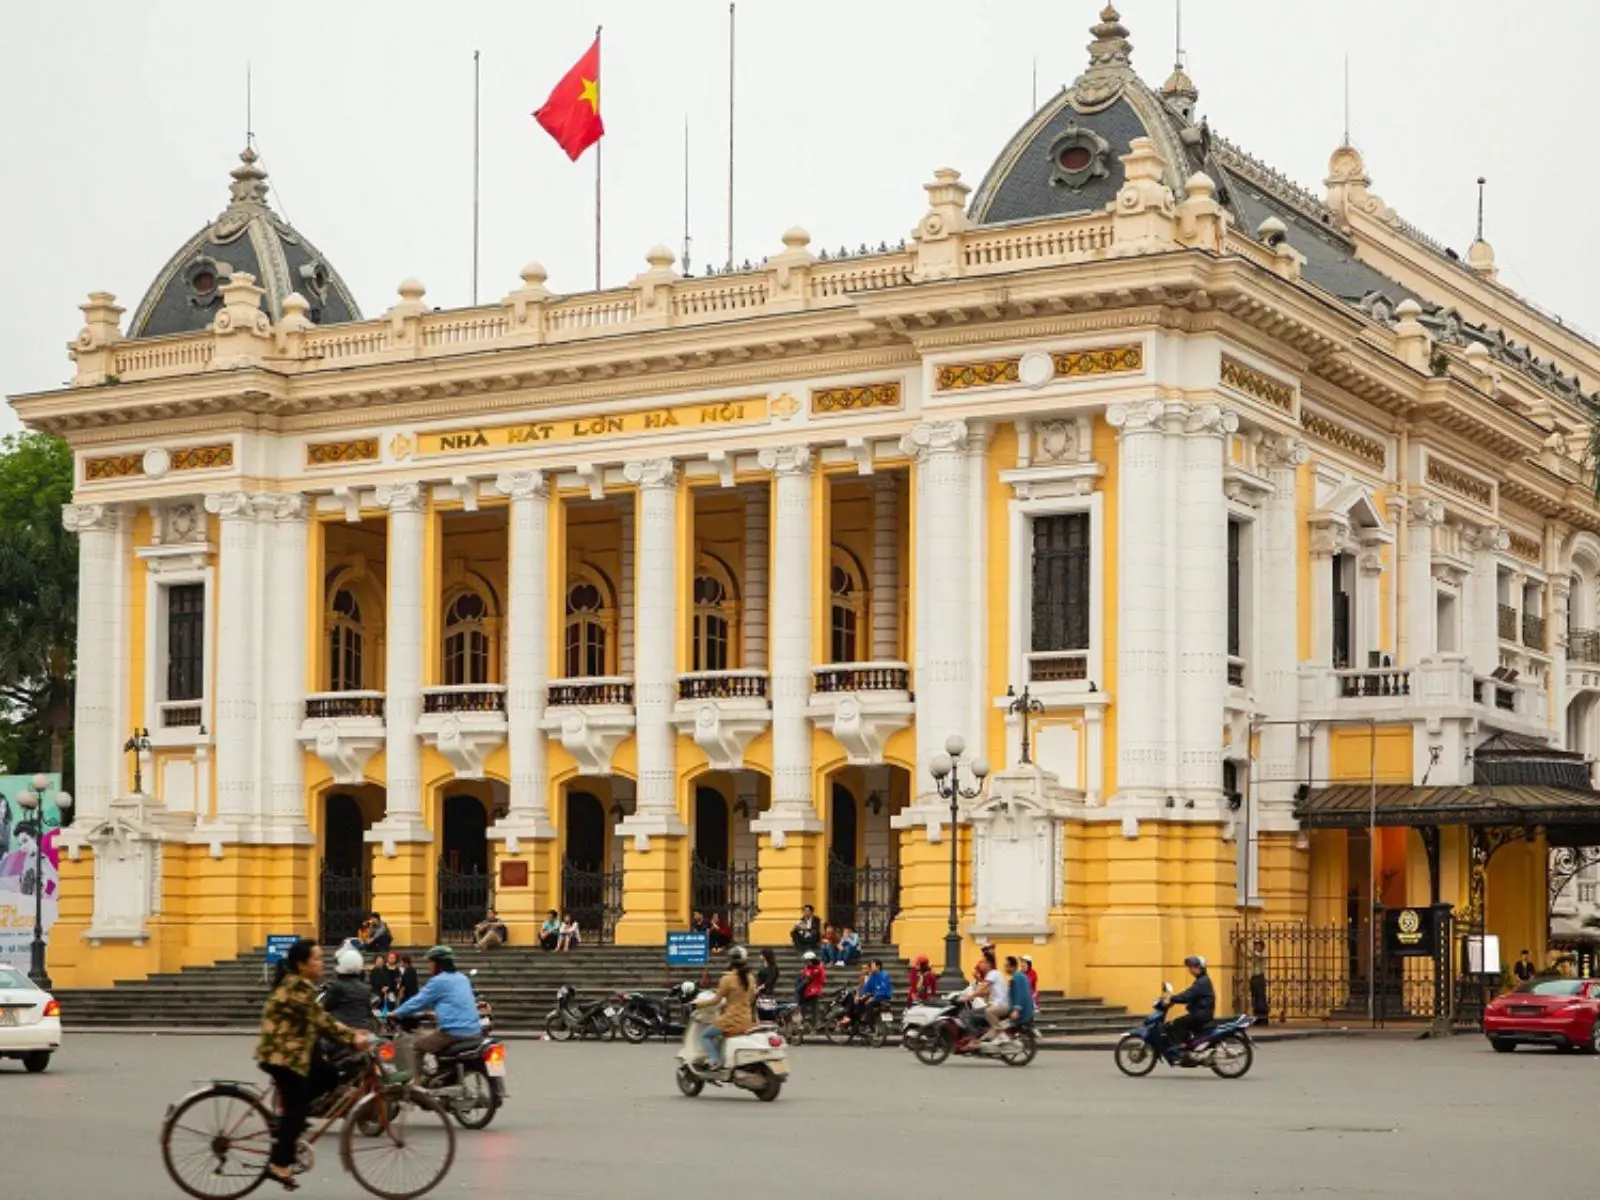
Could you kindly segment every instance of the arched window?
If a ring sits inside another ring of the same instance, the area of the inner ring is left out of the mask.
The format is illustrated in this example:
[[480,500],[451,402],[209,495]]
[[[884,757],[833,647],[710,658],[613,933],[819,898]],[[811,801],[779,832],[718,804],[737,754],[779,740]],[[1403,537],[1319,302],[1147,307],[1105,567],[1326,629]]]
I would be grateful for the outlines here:
[[587,577],[579,577],[570,583],[566,599],[566,637],[565,656],[566,676],[570,678],[604,676],[610,673],[610,629],[613,613],[607,594],[599,582]]
[[444,681],[447,687],[490,683],[491,641],[487,626],[490,614],[485,600],[476,592],[466,591],[457,595],[448,607],[445,618],[443,667]]
[[730,669],[735,661],[734,632],[736,628],[736,602],[733,579],[723,564],[703,555],[693,585],[693,671],[725,671]]
[[328,636],[329,640],[330,690],[334,692],[362,690],[364,685],[362,665],[363,647],[362,609],[355,594],[351,589],[341,587],[335,592],[329,607]]
[[830,577],[830,595],[831,661],[837,663],[862,661],[861,634],[866,625],[867,596],[861,571],[853,556],[838,547],[834,547]]

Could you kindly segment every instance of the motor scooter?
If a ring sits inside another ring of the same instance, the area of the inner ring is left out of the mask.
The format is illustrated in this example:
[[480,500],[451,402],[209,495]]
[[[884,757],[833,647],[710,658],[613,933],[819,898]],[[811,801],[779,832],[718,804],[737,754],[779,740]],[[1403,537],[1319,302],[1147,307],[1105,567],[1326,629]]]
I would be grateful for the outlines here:
[[710,1068],[702,1037],[703,1031],[714,1022],[718,1009],[707,1002],[713,994],[707,990],[696,997],[696,1007],[691,1009],[682,1047],[677,1056],[676,1082],[681,1092],[687,1097],[698,1097],[708,1083],[714,1086],[732,1085],[754,1093],[760,1101],[776,1100],[790,1075],[785,1041],[773,1025],[757,1025],[745,1034],[724,1039],[722,1046],[722,1066]]
[[1163,983],[1163,995],[1155,1001],[1153,1009],[1138,1028],[1130,1031],[1119,1040],[1114,1051],[1116,1066],[1129,1076],[1142,1077],[1153,1071],[1158,1059],[1170,1067],[1187,1068],[1209,1067],[1218,1077],[1234,1079],[1243,1077],[1253,1065],[1253,1045],[1246,1031],[1255,1019],[1248,1015],[1239,1015],[1225,1021],[1213,1021],[1188,1045],[1177,1044],[1166,1033],[1167,998],[1174,991],[1171,982]]
[[687,1019],[687,1008],[696,993],[696,984],[686,981],[667,990],[661,997],[635,992],[622,993],[616,999],[622,1006],[616,1022],[618,1030],[623,1039],[632,1044],[641,1044],[652,1036],[673,1037],[682,1035]]
[[1037,1038],[1031,1023],[1003,1022],[997,1037],[984,1037],[984,1030],[975,1030],[968,1022],[968,1010],[975,1016],[982,1013],[985,1006],[982,1000],[968,1001],[962,992],[949,997],[930,1022],[923,1025],[911,1048],[918,1060],[927,1065],[939,1065],[952,1055],[998,1059],[1010,1066],[1027,1066],[1037,1054]]
[[557,1007],[547,1015],[544,1027],[547,1037],[554,1041],[566,1041],[575,1037],[605,1039],[614,1038],[617,1032],[615,1020],[623,1008],[614,995],[582,1006],[577,1000],[575,988],[564,984],[556,990]]

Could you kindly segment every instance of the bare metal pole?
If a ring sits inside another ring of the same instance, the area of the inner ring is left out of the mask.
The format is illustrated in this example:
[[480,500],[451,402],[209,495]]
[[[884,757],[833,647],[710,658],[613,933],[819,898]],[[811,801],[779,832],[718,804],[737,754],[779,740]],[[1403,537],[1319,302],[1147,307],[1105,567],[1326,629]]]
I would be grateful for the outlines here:
[[729,59],[728,82],[729,87],[728,124],[728,176],[727,199],[727,266],[730,271],[734,263],[734,159],[735,137],[735,3],[729,2]]
[[480,195],[480,51],[474,50],[473,154],[472,219],[472,251],[471,292],[473,305],[477,305],[479,294]]
[[687,113],[684,120],[684,166],[683,233],[681,264],[681,272],[685,277],[691,273],[690,196],[690,168],[689,123]]
[[[602,238],[602,160],[603,138],[593,143],[596,151],[595,198],[595,258],[594,262],[595,290],[601,290]],[[602,26],[597,25],[595,38],[597,47],[601,36]]]

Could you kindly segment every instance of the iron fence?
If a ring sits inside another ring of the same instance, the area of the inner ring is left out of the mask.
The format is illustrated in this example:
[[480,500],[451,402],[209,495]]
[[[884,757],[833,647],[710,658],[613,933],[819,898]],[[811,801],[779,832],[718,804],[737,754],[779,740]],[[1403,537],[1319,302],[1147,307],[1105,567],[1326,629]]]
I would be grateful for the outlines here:
[[691,866],[691,908],[704,914],[721,913],[727,921],[735,941],[748,941],[750,921],[758,914],[759,872],[755,865],[737,863],[727,866],[717,866],[706,862],[696,855]]
[[893,920],[899,910],[899,870],[893,865],[852,865],[830,857],[828,872],[828,891],[827,920],[837,928],[852,927],[860,934],[864,943],[877,946],[888,941]]
[[623,914],[623,889],[621,868],[608,871],[587,869],[574,865],[570,859],[564,859],[562,874],[562,909],[573,916],[584,938],[598,944],[609,944],[614,941],[616,924]]

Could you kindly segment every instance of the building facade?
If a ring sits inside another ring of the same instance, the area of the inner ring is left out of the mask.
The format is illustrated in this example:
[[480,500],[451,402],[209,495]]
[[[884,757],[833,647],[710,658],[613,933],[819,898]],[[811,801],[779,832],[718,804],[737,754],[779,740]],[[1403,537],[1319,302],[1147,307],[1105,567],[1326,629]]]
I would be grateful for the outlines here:
[[[342,937],[369,905],[411,944],[459,934],[491,899],[523,939],[550,908],[574,910],[594,936],[654,944],[696,909],[729,909],[752,941],[782,941],[803,903],[906,954],[935,953],[947,921],[949,837],[958,838],[962,930],[1032,953],[1050,985],[1136,1004],[1191,951],[1231,967],[1230,933],[1241,920],[1335,925],[1372,904],[1470,903],[1503,939],[1544,947],[1545,838],[1537,830],[1488,856],[1468,828],[1328,827],[1309,815],[1341,787],[1425,790],[1472,785],[1474,748],[1489,735],[1591,751],[1600,732],[1600,518],[1581,464],[1600,349],[1504,287],[1481,236],[1462,259],[1411,227],[1376,196],[1356,147],[1336,147],[1322,194],[1306,192],[1195,121],[1196,86],[1180,69],[1156,89],[1135,74],[1126,30],[1110,8],[1094,28],[1088,69],[1017,132],[975,192],[949,169],[925,185],[926,209],[903,245],[828,256],[795,228],[759,267],[685,279],[660,247],[625,288],[558,296],[535,264],[501,303],[439,312],[412,279],[378,319],[363,319],[335,271],[267,204],[264,172],[247,151],[226,210],[172,257],[125,331],[113,296],[90,294],[69,388],[13,398],[24,421],[73,443],[81,571],[76,792],[51,972],[77,986],[226,957],[292,928]],[[1001,770],[955,823],[929,769],[951,734]]]

